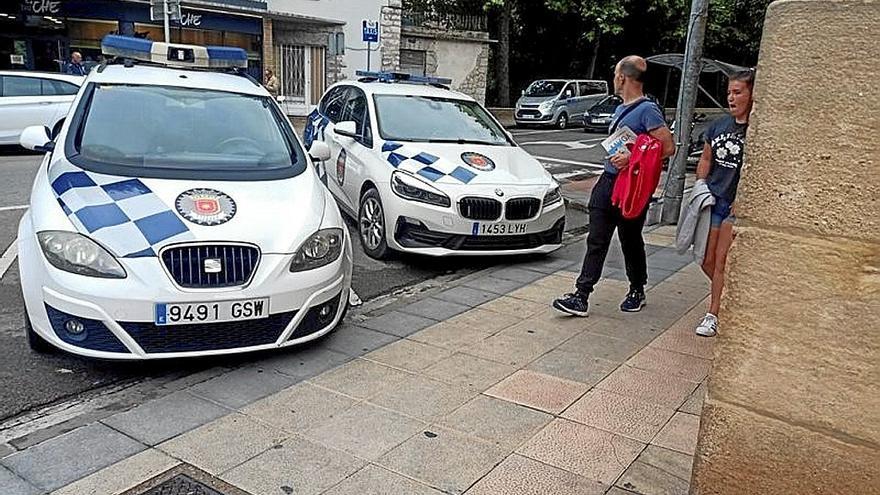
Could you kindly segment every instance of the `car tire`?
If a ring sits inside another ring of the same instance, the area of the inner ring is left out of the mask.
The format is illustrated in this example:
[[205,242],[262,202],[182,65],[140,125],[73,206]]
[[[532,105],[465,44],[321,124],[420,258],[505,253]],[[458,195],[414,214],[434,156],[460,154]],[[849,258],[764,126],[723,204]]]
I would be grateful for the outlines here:
[[556,127],[561,130],[563,130],[567,128],[569,122],[567,113],[563,112],[559,116],[556,121]]
[[54,352],[54,347],[42,337],[36,333],[33,329],[29,316],[25,313],[25,330],[29,347],[33,351],[42,354],[48,354]]
[[379,260],[387,259],[390,251],[386,241],[387,226],[385,222],[384,211],[379,193],[375,188],[370,188],[361,196],[357,222],[358,232],[362,248],[367,256]]

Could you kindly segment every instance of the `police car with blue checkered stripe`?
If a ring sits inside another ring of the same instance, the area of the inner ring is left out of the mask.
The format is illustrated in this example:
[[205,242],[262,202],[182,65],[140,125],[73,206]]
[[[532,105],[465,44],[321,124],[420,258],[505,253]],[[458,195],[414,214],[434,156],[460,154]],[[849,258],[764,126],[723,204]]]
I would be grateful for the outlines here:
[[331,331],[343,317],[349,301],[352,264],[351,243],[338,207],[322,183],[291,126],[270,94],[244,72],[248,55],[241,49],[170,44],[110,35],[103,42],[103,52],[113,60],[92,71],[86,79],[59,134],[53,141],[44,127],[30,127],[21,134],[22,146],[47,152],[32,189],[30,207],[20,223],[18,249],[29,342],[34,350],[60,349],[95,358],[138,359],[199,356],[284,347],[317,338]]
[[330,87],[307,120],[302,141],[314,152],[330,151],[331,159],[319,172],[344,211],[356,219],[363,249],[370,257],[383,258],[392,250],[439,256],[547,253],[560,247],[564,228],[564,207],[557,183],[536,159],[519,147],[493,116],[472,98],[448,88],[449,80],[404,74],[359,72],[360,80],[340,82]]

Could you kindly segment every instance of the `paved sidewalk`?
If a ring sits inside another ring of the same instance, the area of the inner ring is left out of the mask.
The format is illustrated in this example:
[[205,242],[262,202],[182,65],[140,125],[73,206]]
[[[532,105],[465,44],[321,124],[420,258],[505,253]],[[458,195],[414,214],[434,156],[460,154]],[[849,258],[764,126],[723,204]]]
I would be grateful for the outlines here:
[[353,494],[442,494],[687,494],[713,340],[696,337],[692,329],[702,315],[708,285],[697,267],[671,249],[672,229],[660,228],[647,233],[650,284],[647,309],[634,315],[616,309],[627,289],[618,247],[613,247],[606,274],[591,300],[591,316],[583,320],[559,315],[547,306],[554,297],[571,290],[584,248],[581,242],[549,257],[511,267],[487,270],[461,280],[459,284],[418,300],[388,306],[375,315],[355,315],[327,339],[306,348],[260,356],[252,363],[200,381],[192,379],[174,392],[9,454],[0,449],[0,494],[45,493],[73,495],[139,493],[182,472],[225,495]]

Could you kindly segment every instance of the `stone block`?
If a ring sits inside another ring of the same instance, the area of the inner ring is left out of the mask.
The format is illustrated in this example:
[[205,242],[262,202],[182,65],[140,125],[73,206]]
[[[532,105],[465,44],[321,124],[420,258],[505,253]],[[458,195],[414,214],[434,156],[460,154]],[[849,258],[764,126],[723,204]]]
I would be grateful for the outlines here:
[[497,298],[500,294],[486,290],[482,290],[464,286],[458,286],[439,293],[433,296],[439,299],[456,303],[472,307],[478,306],[493,299]]
[[397,311],[392,311],[381,316],[370,318],[358,324],[364,327],[381,332],[394,335],[401,337],[405,337],[437,323],[436,321],[432,319],[410,314]]
[[295,383],[291,377],[262,367],[254,366],[246,366],[193,386],[189,390],[194,394],[234,409],[242,407],[268,395],[275,393]]
[[528,365],[527,369],[558,377],[583,383],[589,387],[595,385],[615,369],[620,364],[577,351],[571,350],[563,344],[562,346],[549,352]]
[[0,466],[0,493],[7,495],[37,495],[42,492],[37,488],[16,475],[4,467]]
[[695,415],[677,412],[675,414],[651,442],[652,444],[689,455],[693,455],[695,451],[699,427],[700,417]]
[[528,370],[520,370],[488,390],[484,393],[487,395],[554,414],[559,414],[587,391],[588,386],[582,383],[564,379]]
[[611,432],[645,443],[649,443],[674,414],[674,409],[601,390],[594,389],[573,404],[562,414],[564,418]]
[[361,356],[371,351],[395,341],[399,339],[397,336],[351,325],[346,325],[339,328],[324,341],[323,345],[330,349],[355,357]]
[[487,291],[500,295],[504,295],[525,285],[524,282],[503,279],[490,276],[483,276],[464,283],[465,286]]
[[633,492],[645,495],[683,495],[688,493],[693,461],[692,456],[654,446],[649,445],[619,479],[616,485]]
[[426,369],[421,373],[436,380],[452,385],[467,387],[482,392],[516,371],[515,367],[460,353],[456,353]]
[[433,346],[406,339],[402,339],[378,349],[364,356],[364,358],[393,367],[415,372],[422,370],[451,355],[453,351]]
[[558,468],[551,466],[515,454],[508,457],[475,485],[467,491],[467,495],[549,495],[602,495],[607,488],[605,485]]
[[553,419],[551,415],[524,407],[513,403],[483,395],[479,395],[441,420],[442,425],[493,444],[508,451],[512,451],[526,440],[530,438]]
[[[155,449],[148,449],[70,484],[53,492],[52,495],[95,495],[120,494],[178,465],[179,461]],[[15,491],[10,492],[0,490],[5,495],[14,495]]]
[[117,414],[103,420],[109,426],[149,445],[156,445],[173,437],[209,422],[231,412],[231,411],[214,403],[186,392],[178,392],[140,405],[128,411]]
[[242,413],[272,426],[292,433],[304,431],[327,419],[336,416],[356,404],[356,400],[324,388],[318,387],[309,383],[300,383],[249,405],[241,410]]
[[457,315],[469,310],[469,306],[439,299],[432,297],[427,298],[400,308],[400,311],[411,314],[426,317],[438,321],[444,321]]
[[439,491],[377,466],[373,465],[368,465],[322,495],[382,495],[395,494],[418,495],[443,495]]
[[426,421],[433,421],[453,411],[468,401],[478,393],[474,390],[469,388],[445,384],[420,375],[411,375],[399,383],[370,399],[371,402],[382,407],[408,415]]
[[328,447],[344,451],[363,459],[375,460],[417,433],[424,430],[428,424],[367,403],[360,403],[328,420],[322,422],[304,433],[305,437]]
[[358,359],[319,376],[310,381],[314,384],[358,399],[365,399],[397,385],[412,375],[408,373],[362,359]]

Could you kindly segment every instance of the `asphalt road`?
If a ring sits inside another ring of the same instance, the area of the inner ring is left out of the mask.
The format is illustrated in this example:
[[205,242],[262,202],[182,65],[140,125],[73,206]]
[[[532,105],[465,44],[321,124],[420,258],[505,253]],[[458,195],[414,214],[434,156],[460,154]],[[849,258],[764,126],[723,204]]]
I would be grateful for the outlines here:
[[[0,422],[23,412],[69,398],[86,396],[111,385],[124,384],[150,378],[173,378],[216,366],[231,365],[248,360],[247,356],[205,360],[144,363],[119,363],[86,360],[60,353],[48,356],[32,353],[26,344],[23,332],[23,306],[19,286],[18,264],[0,262],[0,270],[8,266],[0,281]],[[464,258],[440,260],[408,256],[385,262],[368,259],[356,245],[353,287],[362,299],[367,300],[440,276],[462,276],[497,263],[509,264],[528,259]],[[514,129],[513,133],[524,149],[537,156],[549,171],[562,180],[581,175],[598,173],[596,165],[601,159],[601,149],[594,146],[603,137],[572,130],[566,131],[527,129]],[[32,181],[41,163],[42,155],[25,153],[15,148],[0,148],[0,254],[6,253],[9,261],[9,246],[15,241],[18,223],[28,202]],[[569,230],[584,227],[586,218],[582,211],[567,211]]]

